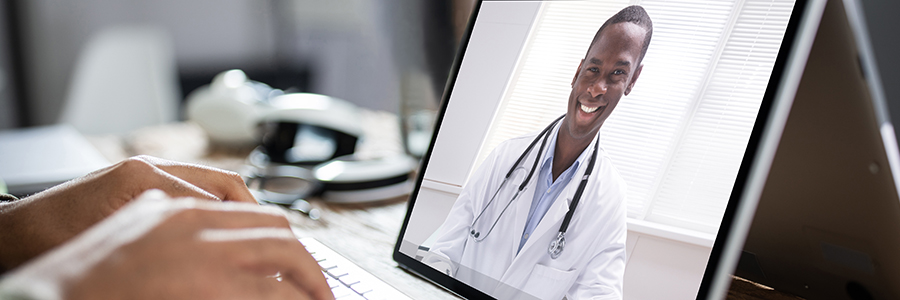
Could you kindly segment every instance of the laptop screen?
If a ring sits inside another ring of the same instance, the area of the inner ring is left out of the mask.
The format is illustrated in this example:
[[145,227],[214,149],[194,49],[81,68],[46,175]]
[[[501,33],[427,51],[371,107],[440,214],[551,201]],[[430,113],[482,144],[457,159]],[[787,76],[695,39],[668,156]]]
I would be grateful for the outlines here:
[[611,1],[484,1],[479,4],[448,86],[430,149],[423,164],[394,256],[401,264],[466,297],[489,296],[504,299],[623,299],[696,298],[720,231],[728,222],[740,193],[735,184],[745,180],[748,152],[754,152],[760,129],[773,99],[773,78],[779,78],[799,4],[792,0],[674,1],[669,0]]

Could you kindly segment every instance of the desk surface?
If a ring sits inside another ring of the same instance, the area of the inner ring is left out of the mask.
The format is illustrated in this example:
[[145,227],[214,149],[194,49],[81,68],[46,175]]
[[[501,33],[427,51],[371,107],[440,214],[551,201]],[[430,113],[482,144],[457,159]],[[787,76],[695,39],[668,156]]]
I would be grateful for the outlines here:
[[392,254],[395,242],[404,218],[407,206],[406,197],[398,199],[365,205],[340,205],[330,204],[320,201],[312,201],[312,204],[322,210],[322,217],[317,222],[295,213],[297,217],[290,220],[297,234],[315,238],[378,277],[382,279],[414,299],[459,299],[448,292],[399,268],[392,258]]
[[[290,219],[292,226],[299,235],[315,238],[343,255],[374,275],[382,279],[414,299],[459,299],[448,292],[399,268],[392,258],[393,247],[405,216],[407,205],[406,196],[375,203],[350,205],[329,203],[311,199],[311,204],[323,211],[320,220],[315,221],[307,218],[298,212],[291,212]],[[110,161],[117,161],[133,155],[145,154],[167,159],[197,163],[239,172],[250,149],[227,149],[210,147],[201,128],[185,122],[140,130],[126,139],[111,137],[87,137]],[[801,299],[736,278],[732,283],[727,299]]]

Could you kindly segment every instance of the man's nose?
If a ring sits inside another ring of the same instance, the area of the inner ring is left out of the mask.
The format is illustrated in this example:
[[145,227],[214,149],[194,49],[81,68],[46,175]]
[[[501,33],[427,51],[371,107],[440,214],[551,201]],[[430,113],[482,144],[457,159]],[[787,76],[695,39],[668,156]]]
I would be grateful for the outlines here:
[[607,85],[605,81],[606,80],[597,80],[597,81],[591,84],[588,88],[588,92],[590,93],[591,97],[596,98],[606,93],[607,91]]

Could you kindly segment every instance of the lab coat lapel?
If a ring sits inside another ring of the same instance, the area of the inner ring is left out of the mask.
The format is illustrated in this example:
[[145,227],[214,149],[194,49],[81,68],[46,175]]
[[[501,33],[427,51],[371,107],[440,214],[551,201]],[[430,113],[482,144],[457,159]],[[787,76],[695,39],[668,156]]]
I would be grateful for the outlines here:
[[[534,195],[537,177],[537,170],[534,175],[526,186],[525,190],[521,193],[516,201],[515,207],[510,209],[515,209],[515,218],[514,222],[515,234],[509,234],[509,245],[514,245],[510,249],[509,257],[516,257],[518,252],[518,246],[523,233]],[[526,162],[532,162],[533,157],[537,154],[535,150],[534,152]],[[514,187],[517,188],[518,184]]]
[[[563,219],[568,211],[570,204],[586,170],[590,157],[588,156],[579,166],[574,175],[564,190],[555,200],[553,204],[536,228],[531,238],[529,239],[515,258],[501,279],[502,282],[515,287],[525,283],[534,265],[544,256],[548,257],[549,240],[540,239],[549,233],[555,238],[556,234]],[[595,141],[592,141],[588,149],[592,152]],[[599,162],[594,165],[595,171],[599,168]],[[528,206],[525,212],[527,215]],[[522,228],[524,229],[524,220]]]
[[[515,229],[516,234],[511,235],[510,245],[514,245],[511,249],[510,257],[517,258],[519,253],[523,252],[532,239],[528,239],[520,252],[518,248],[524,230],[534,197],[535,193],[544,191],[536,191],[537,180],[540,180],[540,172],[541,164],[534,166],[534,162],[536,158],[542,163],[548,156],[550,151],[555,150],[550,148],[550,143],[548,139],[548,143],[544,147],[541,156],[537,157],[537,151],[532,151],[523,163],[529,171],[532,166],[536,169],[526,188],[520,196],[520,200],[517,200],[515,215]],[[556,139],[556,133],[560,125],[558,123],[552,130],[550,138]],[[537,236],[538,231],[541,227],[541,222],[531,236]],[[556,202],[548,212],[548,216],[552,212]]]
[[[599,135],[597,134],[586,149],[584,154],[586,155],[579,166],[579,168],[567,186],[567,187],[563,194],[569,199],[569,204],[573,200],[578,186],[587,170],[587,165],[590,165],[591,155],[594,150],[594,145],[597,145],[598,158],[601,156],[599,146],[597,139],[599,139]],[[593,179],[589,180],[585,190],[590,190],[592,184],[598,184],[602,179],[598,177],[594,177],[599,171],[601,162],[598,159],[595,163],[592,175]],[[584,201],[586,200],[583,196],[580,201]]]
[[532,237],[525,244],[520,252],[533,251],[530,249],[534,247],[541,248],[539,250],[546,252],[549,245],[545,245],[540,238],[552,231],[554,236],[559,229],[558,225],[567,213],[571,199],[572,198],[566,198],[567,191],[571,188],[571,183],[566,188],[566,193],[561,193],[553,203],[548,211],[538,224],[533,233]]
[[526,282],[534,265],[544,256],[549,256],[548,251],[549,241],[541,238],[549,233],[555,235],[559,228],[559,224],[566,214],[571,200],[567,195],[572,194],[567,191],[573,189],[571,181],[567,186],[565,191],[559,195],[543,218],[535,229],[531,238],[527,241],[513,261],[501,279],[502,282],[514,287],[517,287]]
[[[566,186],[565,190],[557,197],[547,213],[535,229],[532,236],[535,237],[528,240],[519,253],[527,251],[532,247],[537,247],[546,252],[549,245],[544,245],[539,242],[540,238],[549,231],[553,231],[553,236],[555,237],[562,220],[568,212],[569,206],[585,173],[595,140],[599,137],[595,136],[590,145],[586,150],[588,154],[579,165],[573,176]],[[517,263],[514,260],[513,264]]]
[[584,172],[585,164],[580,164],[578,169],[573,177],[566,186],[565,190],[559,194],[544,217],[540,222],[533,233],[533,238],[529,239],[523,247],[520,253],[527,251],[533,247],[537,247],[542,251],[546,252],[549,245],[543,245],[540,241],[540,237],[552,231],[554,237],[558,231],[560,222],[565,216],[568,211],[569,207],[581,178]]
[[[518,248],[527,220],[534,199],[535,193],[542,193],[545,191],[536,191],[537,181],[542,180],[540,177],[540,169],[543,163],[554,149],[550,148],[551,143],[548,139],[548,143],[544,147],[542,154],[538,158],[541,163],[536,166],[534,166],[534,161],[538,151],[533,151],[525,162],[530,169],[532,166],[536,169],[532,177],[525,190],[521,196],[523,201],[518,201],[516,209],[516,234],[513,242],[514,246],[512,250],[511,257],[518,258],[518,254],[524,252],[528,246],[534,239],[530,238],[522,248],[520,252]],[[558,124],[551,130],[549,138],[555,139],[560,125]],[[535,229],[531,236],[539,236],[541,227],[544,223],[542,220]],[[554,203],[544,218],[550,217],[554,211],[558,201],[554,201]]]

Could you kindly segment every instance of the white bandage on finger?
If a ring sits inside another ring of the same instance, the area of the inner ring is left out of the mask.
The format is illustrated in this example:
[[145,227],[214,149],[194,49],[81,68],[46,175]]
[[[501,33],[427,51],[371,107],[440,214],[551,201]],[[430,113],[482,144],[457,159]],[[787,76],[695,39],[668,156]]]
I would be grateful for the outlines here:
[[213,242],[224,242],[263,239],[282,239],[295,240],[297,239],[291,230],[287,228],[269,227],[258,227],[256,228],[222,229],[204,229],[197,233],[197,238],[202,241]]

